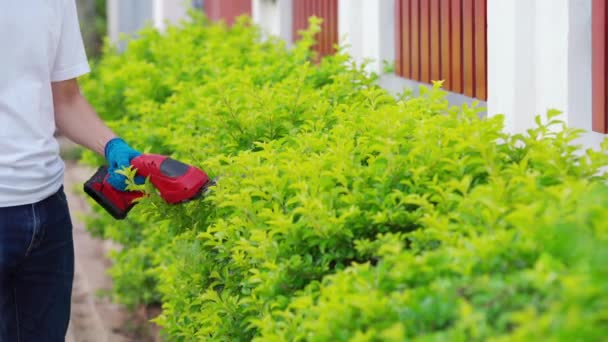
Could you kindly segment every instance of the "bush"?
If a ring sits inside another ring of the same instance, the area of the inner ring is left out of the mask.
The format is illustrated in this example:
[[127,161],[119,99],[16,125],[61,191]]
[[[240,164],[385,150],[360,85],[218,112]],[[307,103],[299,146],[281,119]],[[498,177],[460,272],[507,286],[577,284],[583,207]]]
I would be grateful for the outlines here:
[[438,84],[416,97],[395,98],[374,85],[375,75],[366,74],[341,53],[311,65],[310,47],[319,22],[313,21],[303,40],[289,50],[279,40],[260,41],[259,31],[243,19],[230,29],[195,17],[193,22],[172,28],[164,35],[148,29],[121,55],[109,51],[83,86],[86,93],[110,125],[137,148],[165,154],[198,165],[220,179],[207,198],[178,206],[167,206],[155,195],[136,206],[125,222],[112,221],[103,212],[89,224],[91,230],[124,246],[112,257],[116,299],[124,303],[162,302],[164,312],[157,320],[170,340],[363,341],[417,339],[466,340],[551,338],[555,339],[598,338],[607,334],[605,311],[608,274],[607,177],[599,171],[608,164],[606,142],[601,151],[582,151],[571,142],[581,133],[563,126],[552,112],[524,135],[504,135],[501,116],[480,120],[478,107],[449,107]]

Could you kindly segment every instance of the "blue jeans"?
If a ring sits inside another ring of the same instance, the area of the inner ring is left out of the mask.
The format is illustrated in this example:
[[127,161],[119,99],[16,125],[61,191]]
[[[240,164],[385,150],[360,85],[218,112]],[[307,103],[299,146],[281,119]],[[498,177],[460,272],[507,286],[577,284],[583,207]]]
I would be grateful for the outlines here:
[[0,342],[29,342],[64,341],[70,317],[72,284],[74,272],[74,256],[71,218],[68,210],[66,197],[62,187],[56,194],[34,204],[0,208]]

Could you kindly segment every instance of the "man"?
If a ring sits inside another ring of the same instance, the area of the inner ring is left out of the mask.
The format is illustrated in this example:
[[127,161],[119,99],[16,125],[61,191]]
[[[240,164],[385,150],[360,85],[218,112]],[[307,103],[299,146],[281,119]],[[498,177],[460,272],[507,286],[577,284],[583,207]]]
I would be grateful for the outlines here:
[[75,0],[2,0],[0,7],[0,342],[27,341],[63,341],[68,326],[74,266],[72,227],[62,183],[64,166],[54,134],[56,129],[73,141],[106,157],[111,167],[111,184],[122,191],[125,186],[124,177],[113,171],[128,165],[131,159],[139,154],[106,127],[80,92],[76,78],[89,71],[77,17]]

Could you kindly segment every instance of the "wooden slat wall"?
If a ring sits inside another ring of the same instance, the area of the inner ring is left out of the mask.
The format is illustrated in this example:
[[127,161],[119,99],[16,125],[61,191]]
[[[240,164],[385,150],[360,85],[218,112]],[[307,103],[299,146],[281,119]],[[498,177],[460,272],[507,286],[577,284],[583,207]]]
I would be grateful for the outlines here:
[[463,32],[462,27],[462,1],[455,0],[450,0],[449,2],[451,17],[450,23],[451,35],[451,69],[449,74],[442,74],[442,78],[447,79],[450,75],[452,78],[452,88],[445,88],[458,93],[462,93],[464,89],[463,86],[463,55],[462,51],[463,41],[462,36]]
[[474,11],[473,0],[463,0],[462,5],[463,47],[462,46],[463,60],[462,66],[463,70],[463,79],[464,89],[463,94],[470,97],[474,97],[475,79],[474,70],[475,57],[474,52],[475,49],[473,44],[474,40]]
[[204,0],[204,10],[206,14],[211,20],[216,21],[222,20],[229,25],[232,25],[237,17],[241,15],[247,15],[251,16],[252,10],[252,0]]
[[436,80],[441,78],[441,46],[440,39],[441,41],[440,14],[440,0],[431,0],[430,7],[430,32],[431,48],[430,46],[431,54],[431,62],[430,79]]
[[[412,37],[411,32],[406,32],[401,39],[397,39],[401,42],[401,49],[402,67],[404,77],[412,78],[412,59],[403,60],[403,56],[410,56],[412,52]],[[401,6],[401,14],[402,12],[401,23],[402,27],[410,27],[412,19],[411,6]]]
[[593,116],[592,125],[593,131],[605,134],[608,134],[608,6],[605,0],[593,0],[592,19],[592,54],[593,82],[592,80]]
[[444,80],[444,89],[483,100],[487,100],[487,16],[486,12],[487,0],[395,0],[396,10],[396,71],[399,76],[426,83],[436,80]]
[[421,64],[420,60],[421,56],[420,37],[420,0],[410,0],[405,2],[405,6],[410,6],[411,10],[410,17],[411,18],[410,27],[402,27],[403,32],[409,34],[411,38],[411,55],[401,57],[404,59],[411,59],[412,79],[419,80],[421,79]]
[[429,5],[430,0],[421,0],[419,5],[420,31],[420,80],[425,83],[430,83],[431,80],[430,75],[431,53],[430,48],[430,17],[429,12],[430,6]]
[[401,33],[403,29],[404,23],[409,20],[409,16],[406,16],[401,1],[395,1],[395,23],[396,27],[395,44],[395,63],[396,73],[399,75],[405,75],[409,74],[405,71],[406,67],[405,63],[402,58],[405,55],[409,55],[409,53],[404,53],[404,46],[405,40],[409,38],[408,36],[401,37]]
[[450,9],[451,10],[450,6],[440,6],[440,39],[441,45],[440,47],[441,51],[440,55],[441,75],[449,75],[450,77],[445,78],[444,83],[444,87],[447,89],[452,89],[452,84],[451,69],[452,55],[451,24],[452,21]]
[[487,0],[475,0],[474,9],[475,11],[474,16],[475,20],[474,24],[475,30],[474,46],[475,52],[474,51],[475,59],[475,97],[482,99],[487,99],[487,5]]
[[318,52],[320,57],[334,53],[335,51],[334,45],[338,43],[338,0],[293,0],[293,40],[298,40],[298,31],[308,28],[308,18],[311,16],[316,16],[323,19],[321,31],[316,37],[317,41],[314,50]]

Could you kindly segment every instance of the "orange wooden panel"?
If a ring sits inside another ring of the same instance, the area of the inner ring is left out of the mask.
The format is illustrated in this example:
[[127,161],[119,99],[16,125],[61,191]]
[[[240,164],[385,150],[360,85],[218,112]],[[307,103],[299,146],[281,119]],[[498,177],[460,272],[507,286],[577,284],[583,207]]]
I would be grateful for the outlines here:
[[302,25],[300,29],[307,29],[308,27],[308,20],[310,12],[311,12],[310,7],[310,0],[295,0],[302,2],[302,13],[300,14],[301,18],[301,25]]
[[299,24],[299,16],[295,14],[300,11],[299,8],[299,2],[295,1],[294,1],[292,9],[292,25],[291,40],[296,42],[297,38],[297,29],[300,25]]
[[412,74],[411,78],[414,80],[421,80],[421,59],[420,36],[420,1],[428,1],[426,0],[411,0],[411,56]]
[[331,45],[332,45],[331,41],[333,37],[332,22],[330,18],[333,14],[333,12],[329,1],[322,1],[317,5],[321,7],[318,11],[322,12],[325,18],[323,21],[323,29],[328,33],[324,35],[323,40],[324,50],[326,55],[331,54]]
[[426,83],[437,80],[443,80],[445,89],[483,100],[487,100],[487,0],[395,0],[396,60],[397,74],[410,79]]
[[403,76],[407,78],[412,78],[412,56],[411,25],[412,20],[411,11],[411,5],[412,0],[401,0],[402,5],[401,9],[402,17],[402,23],[401,27],[402,33],[401,35],[402,39],[402,43],[401,48],[403,61],[402,59],[403,66]]
[[605,134],[608,133],[608,37],[608,6],[604,0],[593,0],[592,6],[592,100],[592,110],[593,114],[592,121],[592,127],[593,131]]
[[421,0],[420,5],[420,32],[421,54],[420,60],[421,70],[420,81],[426,83],[430,83],[431,77],[430,73],[431,67],[431,59],[430,48],[431,44],[430,23],[430,5],[429,0]]
[[475,64],[474,55],[474,0],[463,0],[462,12],[463,28],[463,68],[464,94],[471,97],[475,97],[475,73],[474,62]]
[[327,51],[327,43],[326,38],[330,34],[328,30],[327,31],[328,13],[323,13],[320,7],[323,0],[318,0],[316,1],[312,1],[311,5],[312,9],[312,13],[311,14],[319,18],[323,18],[323,22],[321,25],[321,32],[317,36],[318,48],[317,50],[321,56],[325,56],[329,51]]
[[330,14],[329,4],[328,0],[320,0],[317,4],[317,12],[324,16],[323,25],[323,29],[325,33],[321,35],[322,39],[323,50],[322,54],[326,55],[330,53],[331,42],[329,41],[332,33],[330,28],[331,24],[329,20]]
[[475,76],[475,97],[482,100],[487,100],[487,67],[486,69],[487,61],[487,29],[486,0],[475,0],[474,9],[474,15],[475,19],[474,23],[475,29],[475,56],[474,60]]
[[211,20],[218,20],[221,18],[220,11],[220,7],[221,3],[216,0],[213,0],[209,1],[205,1],[203,9],[204,11],[206,16]]
[[403,24],[404,20],[402,8],[403,2],[402,0],[395,0],[395,14],[394,18],[395,22],[395,70],[396,74],[400,76],[404,76],[403,47]]
[[295,40],[299,39],[297,32],[308,28],[308,20],[310,16],[316,16],[323,19],[321,27],[321,32],[315,37],[317,44],[312,48],[319,53],[320,57],[334,52],[334,45],[338,43],[337,24],[337,0],[294,0],[292,9],[293,9],[292,35]]
[[463,90],[463,71],[462,64],[463,54],[462,49],[463,45],[462,32],[462,0],[451,0],[451,76],[451,90],[460,94]]
[[329,0],[330,14],[329,16],[332,18],[330,22],[330,49],[331,53],[335,53],[336,49],[334,45],[338,44],[339,40],[338,27],[338,0]]
[[251,17],[252,13],[252,0],[235,0],[231,9],[227,16],[228,17],[227,22],[230,24],[232,24],[238,16],[247,15]]
[[307,9],[307,0],[298,0],[294,2],[300,3],[299,4],[299,11],[296,16],[299,18],[299,23],[298,30],[302,30],[306,28],[307,26],[306,13],[308,12]]
[[441,47],[440,12],[440,0],[431,0],[430,13],[430,25],[431,45],[430,49],[431,59],[431,76],[430,74],[431,81],[437,81],[441,80]]
[[312,11],[311,4],[312,4],[311,1],[313,0],[300,0],[298,1],[302,1],[304,4],[304,9],[302,14],[302,18],[304,26],[304,28],[308,27],[308,19]]
[[[326,42],[325,42],[328,54],[333,52],[332,41],[334,34],[333,25],[333,21],[327,20],[326,21],[326,22],[328,33],[326,37]],[[333,9],[331,6],[330,0],[324,0],[324,4],[323,5],[328,17],[328,18],[333,16]]]
[[309,0],[296,0],[297,2],[301,2],[301,11],[303,11],[299,14],[300,20],[300,26],[299,30],[303,30],[307,28],[308,26],[308,13],[310,12],[309,5]]
[[326,17],[328,13],[324,12],[323,7],[324,0],[317,0],[312,2],[312,15],[322,18],[324,19],[321,25],[321,33],[317,35],[318,47],[318,52],[322,55],[327,54],[327,44],[326,40],[328,33],[327,29],[328,25]]
[[215,0],[206,0],[204,3],[204,9],[208,18],[214,21],[224,20],[228,25],[232,25],[237,17],[241,15],[251,15],[252,11],[252,5],[251,0],[233,0],[229,1]]
[[451,19],[450,12],[451,6],[451,1],[441,1],[440,12],[440,31],[441,35],[440,39],[441,47],[441,73],[440,77],[444,82],[444,88],[450,90],[451,88]]
[[313,7],[312,9],[313,0],[301,0],[299,1],[304,1],[305,5],[305,9],[303,13],[303,19],[302,17],[304,24],[304,29],[308,28],[308,20],[311,15],[312,15]]
[[321,55],[325,55],[329,53],[327,37],[331,34],[328,29],[329,14],[328,9],[324,8],[324,4],[328,1],[326,0],[318,0],[313,2],[313,15],[323,18],[321,29],[321,33],[317,37],[319,44],[319,50],[318,50]]
[[311,0],[295,0],[302,3],[302,10],[301,17],[303,27],[307,27],[308,25],[308,17],[311,12]]

